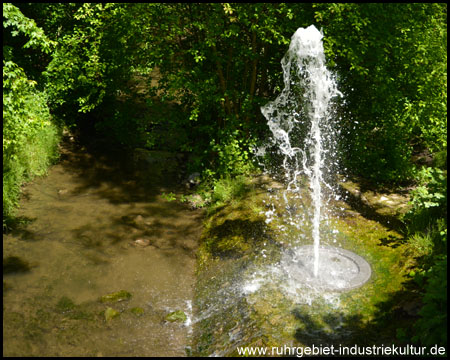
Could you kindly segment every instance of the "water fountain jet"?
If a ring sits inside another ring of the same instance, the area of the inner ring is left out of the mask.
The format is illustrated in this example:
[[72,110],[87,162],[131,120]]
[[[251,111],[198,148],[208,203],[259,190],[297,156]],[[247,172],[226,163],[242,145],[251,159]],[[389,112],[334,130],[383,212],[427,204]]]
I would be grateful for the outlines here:
[[[350,251],[328,246],[320,246],[321,232],[321,223],[327,219],[322,210],[325,204],[322,186],[332,189],[325,175],[330,175],[334,172],[330,164],[336,163],[336,159],[327,159],[323,155],[336,153],[336,137],[333,136],[336,131],[333,127],[333,100],[342,95],[338,90],[335,79],[325,65],[325,57],[322,40],[323,34],[312,25],[307,28],[299,28],[292,37],[288,51],[281,61],[283,72],[284,88],[278,97],[261,108],[272,134],[272,141],[284,158],[282,166],[287,184],[283,196],[286,210],[291,209],[290,198],[299,198],[299,178],[308,178],[312,206],[311,222],[313,245],[297,246],[282,256],[281,267],[288,272],[289,277],[312,287],[328,290],[348,290],[362,285],[370,278],[371,272],[369,264],[362,258]],[[289,222],[298,228],[302,227],[306,219],[289,215]]]

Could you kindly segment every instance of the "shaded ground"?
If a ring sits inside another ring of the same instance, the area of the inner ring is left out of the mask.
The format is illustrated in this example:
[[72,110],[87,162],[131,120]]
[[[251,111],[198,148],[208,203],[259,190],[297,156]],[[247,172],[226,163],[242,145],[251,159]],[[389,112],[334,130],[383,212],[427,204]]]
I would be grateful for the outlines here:
[[351,206],[350,211],[355,211],[368,219],[374,220],[382,224],[387,228],[402,232],[406,230],[404,224],[400,219],[401,215],[407,212],[409,208],[409,188],[399,191],[390,191],[386,189],[374,190],[373,185],[369,184],[362,179],[356,179],[348,180],[339,183],[339,189],[340,193],[344,198],[347,204]]

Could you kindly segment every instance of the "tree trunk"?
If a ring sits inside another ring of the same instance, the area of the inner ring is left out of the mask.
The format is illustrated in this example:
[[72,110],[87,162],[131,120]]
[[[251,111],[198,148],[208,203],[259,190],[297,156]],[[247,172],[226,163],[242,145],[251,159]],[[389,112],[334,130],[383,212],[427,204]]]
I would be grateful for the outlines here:
[[217,50],[215,46],[213,46],[213,50],[216,57],[217,73],[217,74],[219,78],[221,89],[224,96],[225,102],[225,110],[227,115],[231,115],[232,113],[232,106],[228,96],[226,94],[227,86],[225,78],[223,72],[222,65],[220,64],[219,57]]

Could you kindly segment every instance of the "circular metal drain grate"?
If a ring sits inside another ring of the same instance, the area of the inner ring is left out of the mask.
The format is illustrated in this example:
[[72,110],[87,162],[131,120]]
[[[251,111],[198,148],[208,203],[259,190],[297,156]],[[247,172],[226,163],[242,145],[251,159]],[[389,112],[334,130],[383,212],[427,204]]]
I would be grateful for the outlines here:
[[343,249],[327,246],[320,246],[319,251],[319,273],[317,277],[313,276],[314,260],[314,246],[308,245],[290,250],[282,257],[281,264],[282,268],[286,271],[291,279],[304,284],[309,287],[321,290],[338,291],[347,291],[361,286],[368,281],[371,275],[371,268],[367,261],[358,255],[350,251]]

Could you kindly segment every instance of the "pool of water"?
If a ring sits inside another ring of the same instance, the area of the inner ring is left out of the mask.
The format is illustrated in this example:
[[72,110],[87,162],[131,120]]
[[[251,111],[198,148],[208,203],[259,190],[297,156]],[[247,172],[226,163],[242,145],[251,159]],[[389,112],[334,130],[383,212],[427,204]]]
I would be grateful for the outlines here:
[[[110,150],[106,153],[98,150],[88,150],[80,145],[67,142],[63,149],[60,163],[50,168],[48,176],[37,179],[24,187],[19,214],[26,223],[18,229],[3,235],[4,268],[3,285],[3,356],[185,356],[190,334],[189,321],[194,282],[195,254],[202,227],[201,220],[202,212],[190,210],[180,203],[167,201],[161,194],[178,190],[171,179],[152,175],[152,169],[137,169],[121,151]],[[102,304],[98,298],[124,289],[133,295],[130,300]],[[189,318],[186,322],[169,322],[164,319],[171,311],[183,310]],[[109,306],[121,314],[117,317],[107,321],[104,312]],[[6,267],[12,261],[20,266]]]

